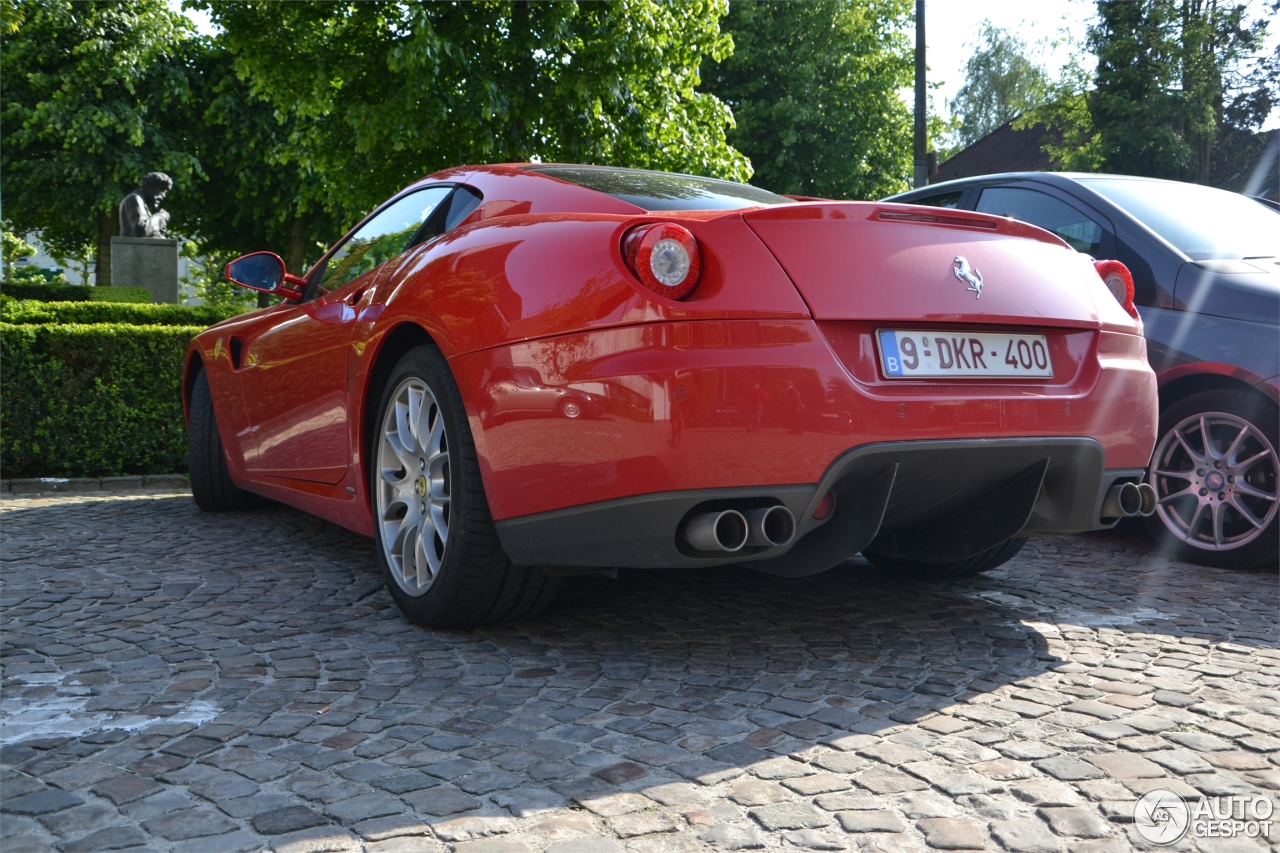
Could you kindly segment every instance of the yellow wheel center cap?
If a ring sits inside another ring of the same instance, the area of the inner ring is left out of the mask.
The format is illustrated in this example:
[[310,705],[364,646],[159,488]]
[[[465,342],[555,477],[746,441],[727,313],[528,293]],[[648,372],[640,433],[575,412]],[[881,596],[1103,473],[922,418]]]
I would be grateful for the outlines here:
[[415,485],[415,492],[421,497],[426,497],[428,490],[428,484],[425,475],[420,475]]

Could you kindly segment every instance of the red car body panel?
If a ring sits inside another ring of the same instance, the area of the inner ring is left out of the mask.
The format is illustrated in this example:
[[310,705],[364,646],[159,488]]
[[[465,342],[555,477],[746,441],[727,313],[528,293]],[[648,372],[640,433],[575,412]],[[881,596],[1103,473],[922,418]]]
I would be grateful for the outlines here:
[[[529,416],[490,425],[471,419],[493,516],[501,519],[652,492],[816,482],[835,456],[851,447],[881,441],[951,437],[1048,436],[1079,433],[1106,436],[1107,468],[1141,468],[1155,436],[1149,430],[1133,436],[1131,412],[1154,410],[1155,394],[1141,337],[1081,330],[1054,337],[1054,366],[1071,379],[1040,394],[1014,384],[892,383],[879,379],[870,326],[823,328],[810,320],[791,321],[716,321],[649,324],[523,343],[457,357],[450,362],[462,389],[483,389],[490,376],[511,365],[538,369],[547,385],[588,381],[606,385],[619,402],[605,419],[579,422]],[[768,396],[758,432],[747,431],[754,383]],[[799,389],[801,407],[787,406],[786,382]]]
[[[903,205],[816,202],[742,211],[674,211],[652,214],[607,195],[511,166],[446,170],[415,186],[450,180],[482,192],[484,201],[461,225],[334,291],[306,303],[285,303],[226,321],[198,335],[187,354],[207,371],[232,479],[238,484],[365,534],[373,533],[363,426],[379,392],[370,385],[388,337],[408,324],[426,333],[448,359],[467,409],[493,517],[500,520],[655,492],[817,482],[836,456],[864,443],[952,437],[1092,436],[1103,444],[1108,469],[1141,469],[1155,440],[1156,383],[1146,363],[1141,327],[1116,304],[1087,260],[1044,231],[1003,219],[965,214],[995,224],[984,228],[881,220],[880,211],[936,211]],[[880,376],[874,330],[885,322],[950,331],[1033,331],[1047,335],[1056,378],[1049,381],[889,381]],[[620,243],[630,227],[649,221],[678,221],[698,239],[704,266],[699,286],[683,301],[669,300],[643,287],[625,266]],[[536,371],[542,387],[590,386],[600,391],[589,418],[569,420],[517,409],[488,421],[480,413],[512,367]],[[951,272],[954,257],[964,254],[986,278],[979,300]]]

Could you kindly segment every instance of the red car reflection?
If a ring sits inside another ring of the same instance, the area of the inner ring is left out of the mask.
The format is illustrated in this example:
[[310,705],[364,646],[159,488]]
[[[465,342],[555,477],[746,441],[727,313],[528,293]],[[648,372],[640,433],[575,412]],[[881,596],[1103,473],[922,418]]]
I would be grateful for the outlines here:
[[410,619],[429,625],[466,625],[533,614],[550,602],[561,576],[615,567],[688,568],[734,563],[779,575],[804,576],[832,568],[858,553],[903,578],[945,578],[980,572],[1009,560],[1028,536],[1098,529],[1153,508],[1141,475],[1154,441],[1156,392],[1140,326],[1121,288],[1107,287],[1089,259],[1046,231],[1003,218],[884,203],[797,201],[748,186],[681,175],[600,167],[528,164],[450,169],[413,184],[364,219],[303,278],[287,275],[277,256],[257,252],[228,265],[229,279],[283,297],[279,304],[226,321],[197,336],[189,349],[185,385],[193,494],[203,510],[250,509],[261,494],[372,536],[392,594]]
[[531,367],[497,367],[482,385],[482,391],[487,400],[481,403],[479,415],[482,424],[514,416],[525,417],[539,415],[561,417],[571,420],[586,417],[597,409],[599,401],[605,399],[608,387],[602,383],[576,383],[565,385],[545,384],[537,371]]

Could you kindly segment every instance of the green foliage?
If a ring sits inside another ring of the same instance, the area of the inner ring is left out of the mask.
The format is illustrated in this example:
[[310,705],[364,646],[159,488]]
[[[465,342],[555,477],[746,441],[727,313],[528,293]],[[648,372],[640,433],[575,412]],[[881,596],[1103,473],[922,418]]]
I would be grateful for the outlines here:
[[1093,76],[1076,71],[1051,91],[1048,104],[1024,118],[1023,125],[1040,120],[1063,135],[1063,143],[1047,141],[1046,148],[1058,167],[1206,182],[1220,160],[1256,151],[1252,133],[1269,115],[1280,91],[1280,48],[1270,56],[1262,54],[1269,22],[1247,20],[1248,3],[1195,0],[1098,0],[1098,21],[1088,29],[1087,46],[1098,58]]
[[181,134],[190,95],[181,48],[192,26],[162,0],[81,0],[15,0],[6,6],[6,25],[17,30],[6,36],[0,64],[5,90],[1,113],[0,172],[4,173],[5,215],[18,231],[40,231],[43,242],[56,252],[69,256],[115,232],[116,205],[147,171],[165,170],[180,187],[199,167]]
[[111,303],[129,303],[136,304],[140,303],[151,304],[151,294],[147,289],[138,287],[83,287],[90,292],[89,301]]
[[[299,132],[299,120],[293,112],[278,112],[269,101],[251,91],[250,85],[236,75],[230,52],[220,42],[201,38],[188,43],[186,52],[192,59],[192,100],[199,107],[194,110],[187,137],[200,160],[201,172],[167,204],[188,242],[183,254],[211,259],[211,268],[252,250],[271,250],[284,257],[292,273],[301,274],[342,230],[341,217],[322,209],[325,183],[297,164],[289,139]],[[192,282],[208,302],[246,301],[227,289],[231,285],[210,271],[197,271]]]
[[1028,129],[1041,124],[1053,132],[1045,135],[1041,149],[1048,155],[1055,168],[1067,171],[1092,172],[1101,171],[1104,163],[1100,136],[1094,126],[1089,101],[1089,90],[1092,84],[1091,74],[1074,58],[1064,70],[1059,80],[1048,87],[1044,103],[1026,112],[1014,122],[1014,129]]
[[2,286],[6,289],[19,286],[56,287],[71,287],[69,280],[58,270],[28,266],[12,267],[6,272]]
[[256,293],[240,287],[225,278],[225,266],[238,255],[238,252],[219,257],[197,243],[187,242],[182,247],[182,256],[189,258],[188,274],[183,277],[182,284],[192,287],[194,296],[203,300],[204,304],[232,314],[242,313],[257,306]]
[[3,418],[0,422],[0,466],[8,477],[55,476],[100,476],[178,472],[186,469],[186,443],[180,391],[184,354],[190,338],[201,330],[199,326],[138,326],[115,324],[69,325],[17,325],[0,322],[0,398],[3,402]]
[[103,302],[54,302],[12,301],[0,305],[0,322],[18,325],[65,324],[98,324],[102,323],[147,326],[208,326],[237,315],[238,311],[218,306],[188,306],[161,304],[127,304]]
[[6,277],[12,263],[35,255],[37,251],[35,247],[27,243],[22,237],[3,229],[2,233],[3,247],[3,265]]
[[8,280],[0,284],[0,293],[18,300],[33,300],[43,302],[82,302],[131,303],[151,303],[151,294],[145,288],[99,287],[71,285],[63,279],[61,283],[48,283],[44,281],[32,282],[25,280]]
[[949,105],[950,112],[962,120],[956,135],[959,147],[966,147],[1011,120],[1044,102],[1048,80],[1045,71],[1026,57],[1026,43],[1008,31],[984,20],[977,44],[967,46],[973,50],[965,66],[965,82]]
[[912,114],[898,93],[913,80],[912,49],[907,36],[913,7],[908,0],[812,0],[808,2],[762,2],[758,0],[734,0],[723,26],[734,37],[734,54],[709,65],[704,72],[704,88],[732,107],[736,124],[728,140],[750,158],[755,174],[751,182],[776,192],[838,198],[876,198],[909,188],[912,167]]
[[278,162],[291,162],[309,177],[323,207],[352,221],[412,179],[449,165],[538,159],[662,168],[736,179],[750,176],[749,163],[725,141],[732,114],[716,97],[695,91],[703,57],[724,58],[733,42],[718,29],[726,0],[574,2],[365,3],[240,3],[199,0],[220,27],[240,72],[292,127],[287,146],[278,152]]

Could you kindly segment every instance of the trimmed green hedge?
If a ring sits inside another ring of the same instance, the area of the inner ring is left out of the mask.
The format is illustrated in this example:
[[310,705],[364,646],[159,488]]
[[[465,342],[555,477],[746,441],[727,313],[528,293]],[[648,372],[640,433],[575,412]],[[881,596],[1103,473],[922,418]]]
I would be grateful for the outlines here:
[[180,391],[184,353],[191,338],[204,328],[199,325],[174,326],[109,324],[25,325],[0,322],[0,399],[3,403],[3,419],[0,423],[0,467],[7,478],[62,476],[72,477],[184,472],[188,462]]
[[162,304],[128,304],[97,302],[67,302],[8,301],[0,303],[0,322],[25,325],[42,324],[84,324],[117,323],[131,325],[188,326],[196,325],[208,326],[239,314],[239,309],[210,306],[186,306]]
[[106,287],[0,282],[0,293],[19,300],[35,300],[49,302],[80,302],[87,301],[121,303],[151,303],[151,294],[144,288]]

